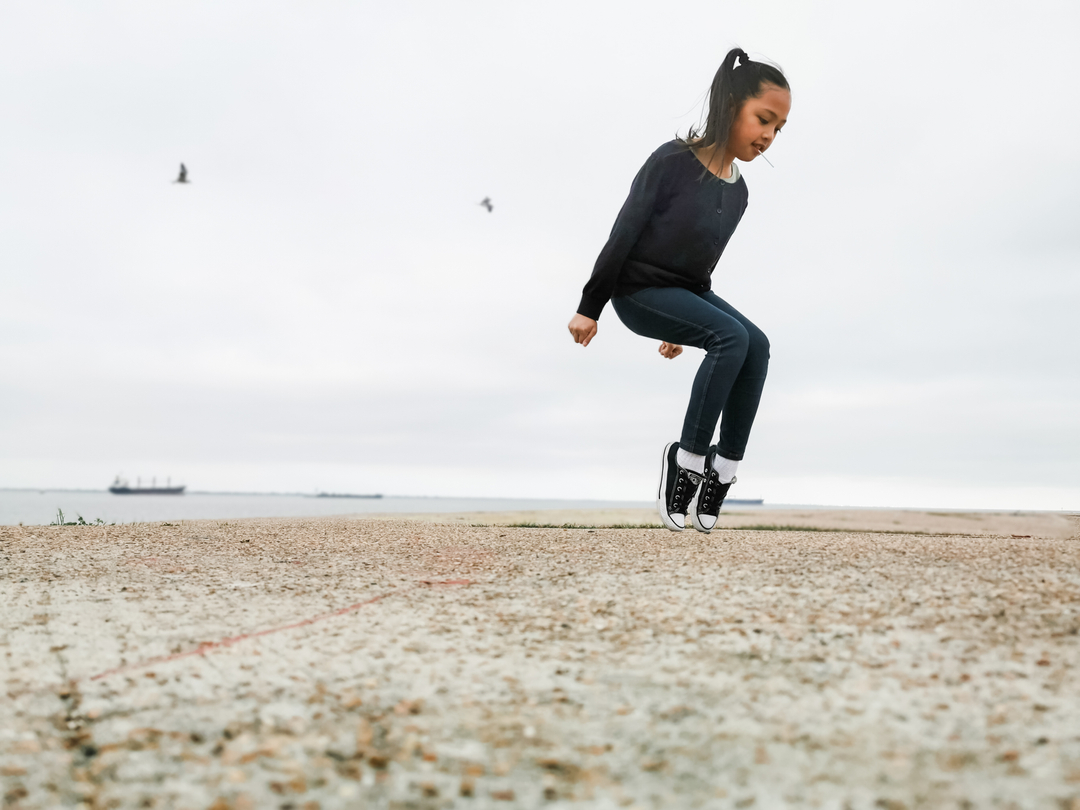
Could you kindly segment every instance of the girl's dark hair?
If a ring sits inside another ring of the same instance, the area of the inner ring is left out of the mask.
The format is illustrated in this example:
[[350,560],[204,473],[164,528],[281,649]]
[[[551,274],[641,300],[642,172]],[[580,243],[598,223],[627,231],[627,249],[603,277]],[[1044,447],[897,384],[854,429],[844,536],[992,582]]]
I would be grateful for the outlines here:
[[779,68],[766,63],[751,61],[745,51],[736,47],[728,52],[714,78],[710,89],[708,111],[703,132],[692,127],[681,141],[687,146],[708,148],[715,145],[721,153],[726,146],[733,122],[746,100],[761,94],[764,84],[771,84],[784,89],[790,89],[788,82]]

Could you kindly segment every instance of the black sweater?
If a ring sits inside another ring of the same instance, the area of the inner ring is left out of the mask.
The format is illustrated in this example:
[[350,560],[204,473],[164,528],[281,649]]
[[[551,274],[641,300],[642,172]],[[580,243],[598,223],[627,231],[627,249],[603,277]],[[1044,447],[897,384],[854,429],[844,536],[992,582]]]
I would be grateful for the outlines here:
[[648,159],[635,178],[605,246],[583,291],[578,313],[597,320],[609,299],[652,287],[680,287],[696,292],[705,292],[711,288],[711,273],[742,216],[748,201],[747,186],[741,176],[736,182],[727,182],[710,173],[690,150],[678,141],[671,141],[658,148]]

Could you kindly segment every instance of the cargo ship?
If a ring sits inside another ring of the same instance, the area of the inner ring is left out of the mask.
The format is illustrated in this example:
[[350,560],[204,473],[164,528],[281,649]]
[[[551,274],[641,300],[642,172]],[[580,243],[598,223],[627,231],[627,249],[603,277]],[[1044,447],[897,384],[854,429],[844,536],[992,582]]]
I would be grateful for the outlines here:
[[120,495],[138,494],[159,495],[182,495],[186,489],[185,485],[171,486],[171,479],[167,479],[166,485],[162,487],[156,486],[156,478],[152,478],[150,486],[141,486],[141,479],[137,479],[136,486],[131,486],[127,480],[117,476],[108,489],[109,493]]

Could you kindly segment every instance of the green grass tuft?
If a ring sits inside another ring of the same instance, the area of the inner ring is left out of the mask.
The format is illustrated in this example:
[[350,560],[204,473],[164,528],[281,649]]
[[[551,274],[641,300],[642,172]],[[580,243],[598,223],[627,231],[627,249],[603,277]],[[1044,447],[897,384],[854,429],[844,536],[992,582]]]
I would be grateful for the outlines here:
[[[731,531],[809,532],[828,533],[870,533],[916,535],[953,536],[953,533],[935,533],[919,531],[887,530],[857,530],[849,528],[831,528],[807,526],[771,524],[754,524],[742,526],[718,526],[712,530],[716,532]],[[654,523],[630,524],[632,523],[595,525],[566,523],[561,524],[526,522],[503,524],[489,524],[475,523],[470,525],[474,527],[486,527],[497,526],[507,528],[566,529],[583,529],[587,530],[606,529],[664,529],[662,525]]]
[[841,533],[853,533],[864,534],[869,533],[938,536],[957,536],[953,533],[895,530],[877,530],[827,527],[796,526],[787,525],[759,524],[746,526],[726,527],[716,527],[732,531],[739,530],[764,531],[787,531],[810,532]]
[[470,524],[476,527],[485,527],[495,525],[508,528],[531,528],[554,529],[584,529],[588,530],[599,529],[651,529],[664,528],[659,524],[650,523],[642,524],[634,524],[630,523],[597,525],[593,524],[576,524],[568,523],[560,524],[525,522],[504,524]]
[[99,517],[92,522],[87,522],[81,515],[77,514],[77,520],[73,521],[65,521],[65,516],[61,509],[58,507],[56,519],[48,525],[57,526],[95,526],[106,525],[104,521]]

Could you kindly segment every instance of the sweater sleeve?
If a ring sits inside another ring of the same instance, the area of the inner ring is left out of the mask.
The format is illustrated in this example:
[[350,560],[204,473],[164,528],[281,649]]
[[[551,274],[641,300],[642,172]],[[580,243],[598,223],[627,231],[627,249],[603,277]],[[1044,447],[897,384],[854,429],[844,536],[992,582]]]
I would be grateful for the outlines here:
[[660,156],[655,152],[641,168],[633,181],[629,194],[618,215],[608,240],[598,257],[591,276],[584,288],[577,312],[596,321],[605,305],[611,298],[623,264],[651,216],[657,199],[662,177],[662,165]]

